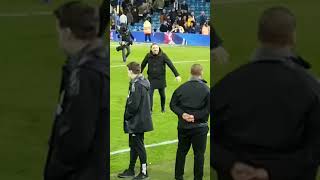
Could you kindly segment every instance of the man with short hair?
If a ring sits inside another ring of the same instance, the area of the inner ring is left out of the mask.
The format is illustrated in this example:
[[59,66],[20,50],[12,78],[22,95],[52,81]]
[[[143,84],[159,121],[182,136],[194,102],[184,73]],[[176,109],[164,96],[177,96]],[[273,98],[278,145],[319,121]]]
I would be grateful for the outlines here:
[[54,13],[57,19],[57,26],[60,45],[68,58],[63,68],[63,73],[61,82],[59,103],[56,112],[49,144],[49,150],[44,172],[44,180],[105,180],[109,171],[108,163],[109,157],[108,151],[109,127],[109,67],[108,47],[99,36],[99,14],[96,8],[77,1],[73,1],[65,4],[58,8]]
[[208,128],[208,122],[210,106],[210,97],[209,88],[206,84],[206,82],[203,78],[203,67],[199,64],[194,64],[191,68],[191,76],[190,80],[183,84],[175,90],[173,94],[171,99],[170,106],[171,110],[178,116],[178,147],[176,155],[175,174],[175,180],[183,180],[185,161],[186,156],[191,146],[191,144],[194,152],[194,180],[202,180],[203,176],[204,159],[204,155],[206,148]]
[[154,89],[158,89],[160,97],[161,107],[161,112],[165,113],[165,106],[166,98],[165,89],[167,85],[166,80],[166,64],[170,68],[174,75],[176,79],[176,81],[181,82],[181,78],[180,75],[177,70],[174,66],[172,62],[159,46],[158,44],[154,43],[153,43],[150,48],[150,52],[147,54],[142,62],[141,67],[141,72],[144,72],[143,71],[148,64],[148,68],[147,72],[148,76],[148,80],[150,81],[151,86],[150,90],[151,106],[151,111],[153,108],[153,99]]
[[[118,175],[119,178],[123,178],[134,177],[133,180],[137,180],[148,179],[147,164],[147,156],[146,151],[144,145],[144,133],[148,132],[153,130],[153,126],[152,122],[150,104],[150,98],[149,94],[150,84],[148,80],[141,74],[141,69],[140,64],[135,62],[131,62],[127,65],[128,69],[128,75],[130,79],[129,92],[126,104],[124,116],[124,132],[129,134],[130,157],[130,161],[129,168],[124,171]],[[141,165],[140,168],[140,173],[134,178],[135,174],[134,170],[136,161],[139,156]]]
[[244,65],[230,73],[214,86],[212,90],[212,104],[213,121],[212,132],[213,136],[211,144],[212,156],[211,163],[218,173],[218,180],[315,180],[320,159],[320,130],[320,86],[317,80],[306,70],[312,66],[295,54],[294,49],[296,45],[296,18],[290,10],[284,7],[273,7],[264,11],[259,20],[258,29],[258,38],[260,46],[255,51],[250,63]]

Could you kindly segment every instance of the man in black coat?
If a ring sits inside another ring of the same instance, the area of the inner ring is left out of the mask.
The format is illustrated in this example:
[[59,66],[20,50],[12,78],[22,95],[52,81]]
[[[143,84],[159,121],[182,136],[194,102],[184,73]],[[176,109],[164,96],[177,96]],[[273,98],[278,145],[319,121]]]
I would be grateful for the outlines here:
[[191,68],[191,76],[190,80],[183,84],[178,88],[174,92],[171,99],[170,106],[171,110],[178,116],[178,138],[179,142],[176,156],[175,173],[175,180],[183,180],[185,161],[186,156],[189,150],[191,145],[192,145],[194,153],[194,180],[202,180],[203,176],[204,156],[206,148],[208,128],[208,121],[210,109],[210,94],[209,88],[206,84],[206,81],[202,79],[203,73],[202,66],[198,64],[194,64]]
[[147,72],[148,76],[148,80],[150,81],[151,86],[150,90],[151,106],[151,111],[152,109],[153,103],[153,99],[154,89],[158,89],[160,95],[161,101],[161,111],[165,113],[165,102],[166,98],[165,93],[165,89],[167,85],[166,82],[166,66],[167,64],[175,76],[177,81],[181,83],[181,78],[178,72],[171,61],[168,57],[162,50],[159,46],[158,44],[153,43],[151,46],[150,52],[146,55],[141,65],[141,72],[144,72],[143,71],[147,64],[148,64],[148,68]]
[[[124,116],[124,132],[129,134],[130,157],[130,161],[129,168],[122,173],[118,174],[118,178],[123,178],[134,177],[133,180],[148,179],[147,164],[147,156],[146,151],[144,145],[144,133],[148,132],[153,130],[153,126],[152,122],[150,104],[150,95],[149,97],[150,84],[148,80],[144,78],[141,73],[141,69],[140,64],[135,62],[131,62],[127,65],[128,69],[128,74],[131,80],[129,87],[129,93],[126,104]],[[139,156],[141,165],[140,168],[140,173],[134,178],[135,173],[134,170],[136,161]]]
[[109,158],[108,150],[109,112],[109,61],[107,45],[98,36],[99,18],[95,8],[83,3],[77,2],[71,2],[65,4],[55,11],[56,16],[60,42],[62,48],[68,57],[68,59],[63,67],[63,73],[60,90],[60,96],[50,139],[49,150],[45,167],[44,176],[44,180],[106,180],[109,168],[107,165]]
[[293,50],[295,46],[296,24],[295,16],[285,7],[273,7],[265,11],[259,20],[258,35],[260,46],[255,52],[251,62],[230,73],[214,86],[212,92],[212,113],[213,117],[211,151],[211,162],[218,174],[218,180],[225,180],[252,179],[263,180],[315,180],[320,158],[320,120],[320,86],[318,82],[307,70],[311,66],[296,55]]

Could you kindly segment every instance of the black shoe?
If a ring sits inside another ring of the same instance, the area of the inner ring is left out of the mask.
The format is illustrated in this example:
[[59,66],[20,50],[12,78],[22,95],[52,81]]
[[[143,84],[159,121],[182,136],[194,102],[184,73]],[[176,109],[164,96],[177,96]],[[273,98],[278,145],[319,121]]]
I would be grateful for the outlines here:
[[118,46],[117,48],[116,46],[116,51],[118,51],[122,50],[122,46]]
[[128,178],[136,176],[135,175],[135,174],[134,170],[127,169],[125,170],[121,173],[118,174],[118,178]]
[[145,180],[149,179],[149,178],[148,174],[143,174],[141,171],[140,174],[132,179],[133,180],[140,180],[147,179]]
[[164,113],[167,111],[164,109],[162,109],[161,112]]

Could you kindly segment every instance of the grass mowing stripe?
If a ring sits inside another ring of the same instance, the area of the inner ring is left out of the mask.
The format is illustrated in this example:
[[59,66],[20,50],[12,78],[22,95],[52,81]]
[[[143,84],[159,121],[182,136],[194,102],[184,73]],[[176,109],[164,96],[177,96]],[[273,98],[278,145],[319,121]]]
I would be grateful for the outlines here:
[[[145,148],[155,147],[165,145],[173,144],[178,142],[178,139],[174,139],[176,140],[171,140],[158,143],[151,144],[149,145],[145,145]],[[125,149],[114,151],[110,153],[111,157],[113,155],[125,153],[130,151],[130,148],[126,148],[128,149]],[[210,134],[209,132],[207,136],[210,136]]]
[[[207,62],[210,60],[195,60],[191,61],[173,61],[174,64],[181,64],[188,63],[203,62]],[[109,66],[112,68],[124,67],[127,65],[123,64],[121,65],[115,65]]]

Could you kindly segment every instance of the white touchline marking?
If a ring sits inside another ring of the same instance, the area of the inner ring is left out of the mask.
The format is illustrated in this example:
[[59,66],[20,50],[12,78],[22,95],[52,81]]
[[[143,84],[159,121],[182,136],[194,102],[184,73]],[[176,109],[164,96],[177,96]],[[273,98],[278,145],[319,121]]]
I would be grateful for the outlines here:
[[[158,143],[147,145],[145,145],[145,148],[149,148],[154,147],[165,145],[173,144],[178,142],[178,139],[174,139],[176,140],[171,140]],[[111,157],[113,155],[122,154],[130,151],[130,148],[126,148],[128,149],[124,149],[111,152],[110,153]],[[210,136],[210,134],[209,132],[207,136]]]
[[[203,62],[207,62],[211,60],[195,60],[193,61],[177,61],[172,63],[175,64],[179,64],[188,63]],[[121,65],[112,65],[109,67],[113,68],[124,67],[127,65],[123,64]]]

